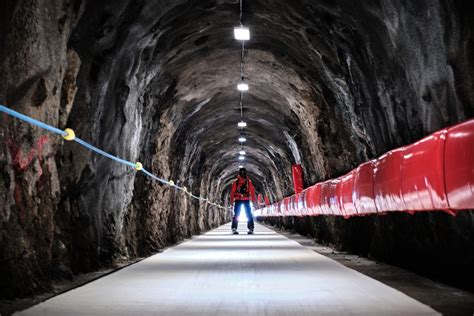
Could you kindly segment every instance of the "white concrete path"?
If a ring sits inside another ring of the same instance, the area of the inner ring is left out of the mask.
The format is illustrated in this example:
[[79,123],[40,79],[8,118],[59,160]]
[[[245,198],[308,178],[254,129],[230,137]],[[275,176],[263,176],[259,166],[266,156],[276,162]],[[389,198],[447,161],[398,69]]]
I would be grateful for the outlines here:
[[363,315],[437,315],[432,309],[389,287],[344,266],[260,225],[256,225],[256,235],[247,235],[241,222],[241,235],[230,235],[229,224],[176,246],[112,274],[48,300],[18,314],[25,315],[218,315]]

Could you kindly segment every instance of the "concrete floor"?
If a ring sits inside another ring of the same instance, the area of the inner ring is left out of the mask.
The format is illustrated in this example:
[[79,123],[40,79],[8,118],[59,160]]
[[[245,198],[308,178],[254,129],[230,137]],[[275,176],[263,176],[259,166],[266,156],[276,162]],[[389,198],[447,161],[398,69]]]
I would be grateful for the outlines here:
[[229,235],[230,227],[226,225],[174,247],[86,285],[50,299],[16,315],[303,315],[347,314],[372,315],[438,315],[435,311],[400,292],[344,266],[305,247],[269,229],[257,224],[255,235],[247,235],[242,224],[240,236]]

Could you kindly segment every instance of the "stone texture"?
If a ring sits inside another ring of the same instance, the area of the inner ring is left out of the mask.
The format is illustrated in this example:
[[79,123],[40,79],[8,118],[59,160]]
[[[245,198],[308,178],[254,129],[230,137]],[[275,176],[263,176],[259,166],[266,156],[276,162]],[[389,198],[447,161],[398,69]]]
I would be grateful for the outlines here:
[[[49,284],[50,272],[53,268],[53,257],[55,225],[54,218],[61,192],[55,154],[60,143],[58,138],[2,115],[0,133],[1,137],[0,156],[1,173],[0,196],[1,213],[0,218],[0,274],[2,279],[1,296],[23,296],[47,289]],[[1,8],[0,70],[2,74],[0,93],[0,102],[21,112],[53,125],[58,125],[61,93],[65,72],[68,66],[67,51],[67,42],[79,15],[80,3],[58,0],[49,2],[39,1],[29,1],[21,3],[14,1],[2,1]]]
[[[0,102],[53,125],[73,128],[80,137],[109,152],[132,161],[141,161],[151,172],[192,189],[194,193],[225,203],[237,168],[239,104],[235,86],[239,79],[239,44],[232,38],[232,28],[238,24],[239,1],[168,1],[120,0],[84,1],[58,0],[48,1],[5,1],[0,4],[0,67],[4,75],[0,80]],[[290,166],[296,162],[303,164],[306,184],[341,175],[361,163],[393,148],[414,141],[431,132],[474,116],[472,9],[467,1],[444,0],[408,2],[384,0],[366,2],[348,1],[255,1],[244,1],[244,23],[251,28],[252,38],[247,44],[244,72],[251,89],[244,98],[248,158],[245,163],[258,191],[268,193],[273,201],[292,193]],[[59,138],[6,117],[0,117],[0,181],[0,276],[6,276],[7,289],[1,296],[24,296],[46,289],[52,277],[65,277],[111,265],[118,260],[148,255],[165,246],[229,220],[229,213],[200,204],[129,169],[93,154],[73,143],[63,143]],[[415,217],[354,220],[312,219],[305,228],[329,242],[391,260],[383,249],[392,249],[404,236],[390,233],[419,224]],[[430,255],[441,248],[425,246],[448,236],[460,236],[472,250],[472,213],[467,212],[455,219],[424,213],[427,229],[412,232],[418,241],[409,253],[401,242],[397,257],[422,256],[416,249],[430,249]],[[460,261],[471,262],[470,253],[460,248],[456,253]],[[296,226],[307,220],[291,219]],[[378,231],[369,235],[356,232]]]

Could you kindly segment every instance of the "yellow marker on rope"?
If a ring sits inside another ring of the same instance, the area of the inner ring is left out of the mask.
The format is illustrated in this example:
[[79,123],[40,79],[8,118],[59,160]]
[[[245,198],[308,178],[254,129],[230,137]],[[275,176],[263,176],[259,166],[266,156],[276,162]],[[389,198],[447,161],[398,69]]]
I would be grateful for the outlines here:
[[75,133],[72,129],[68,128],[67,128],[63,131],[66,132],[66,135],[63,135],[63,138],[68,141],[71,141],[75,139],[76,137]]
[[200,200],[215,206],[222,208],[224,208],[215,203],[209,201],[208,199],[201,196],[198,197],[193,195],[194,194],[185,187],[181,188],[175,185],[174,181],[170,180],[167,182],[165,180],[151,174],[151,173],[144,169],[142,163],[138,162],[133,163],[130,161],[125,160],[108,153],[98,148],[87,142],[76,137],[74,130],[70,128],[67,128],[62,131],[55,127],[36,120],[32,118],[17,112],[9,109],[1,104],[0,107],[0,111],[24,121],[39,127],[55,133],[61,135],[65,140],[70,141],[76,140],[80,144],[90,150],[98,154],[106,157],[122,164],[132,167],[137,171],[143,170],[146,174],[157,180],[162,183],[167,183],[180,189],[192,197]]

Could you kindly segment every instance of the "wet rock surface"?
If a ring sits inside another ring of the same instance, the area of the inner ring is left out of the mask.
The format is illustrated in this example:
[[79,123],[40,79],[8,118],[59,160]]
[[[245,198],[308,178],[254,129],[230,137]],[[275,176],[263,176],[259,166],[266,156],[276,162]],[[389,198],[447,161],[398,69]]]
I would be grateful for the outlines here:
[[[5,75],[0,79],[0,103],[60,128],[72,127],[81,138],[124,159],[141,162],[153,173],[187,187],[197,194],[225,204],[237,168],[239,105],[235,84],[239,81],[239,43],[232,38],[232,28],[238,24],[239,1],[101,1],[57,0],[48,3],[4,1],[0,4],[0,68]],[[258,192],[266,192],[274,202],[291,193],[291,163],[302,163],[307,185],[341,174],[395,147],[410,143],[433,131],[474,116],[473,10],[468,1],[418,1],[414,3],[383,0],[360,3],[356,1],[244,1],[244,23],[250,27],[253,36],[246,46],[244,73],[251,90],[244,97],[244,116],[247,123],[246,165]],[[74,274],[93,271],[123,259],[145,256],[161,248],[229,220],[229,213],[194,201],[184,195],[84,149],[6,116],[0,117],[0,271],[3,297],[27,296],[48,289],[52,277],[70,278]],[[435,254],[444,248],[461,268],[472,264],[473,228],[472,212],[465,212],[453,218],[443,214],[402,215],[348,220],[328,218],[288,219],[292,226],[344,249],[377,257],[417,270],[430,258],[449,265],[448,256],[441,258]],[[409,233],[413,242],[404,242]]]

